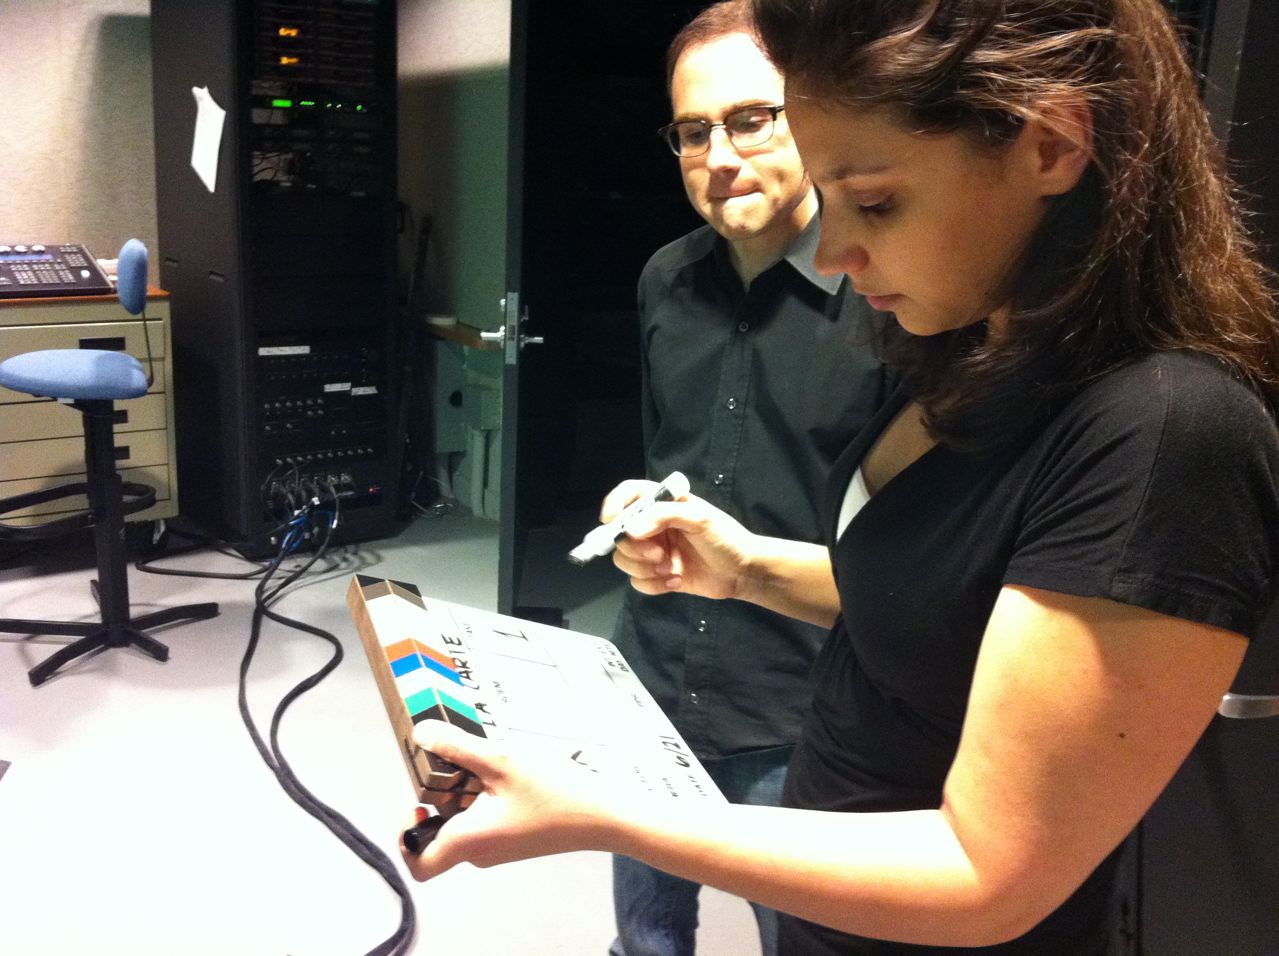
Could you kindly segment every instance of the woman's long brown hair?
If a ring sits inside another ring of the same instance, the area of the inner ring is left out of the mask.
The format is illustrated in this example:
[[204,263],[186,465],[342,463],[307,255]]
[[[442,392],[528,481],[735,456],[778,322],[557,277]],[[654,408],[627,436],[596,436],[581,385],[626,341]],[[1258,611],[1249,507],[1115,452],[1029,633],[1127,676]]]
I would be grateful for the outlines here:
[[1157,0],[752,0],[761,43],[787,78],[788,88],[852,108],[888,108],[921,133],[962,132],[992,150],[1007,144],[1044,104],[1084,100],[1091,107],[1093,162],[1077,188],[1056,200],[1006,290],[1013,308],[1006,337],[986,337],[984,323],[930,337],[908,337],[893,354],[937,438],[956,448],[983,453],[1022,435],[1094,377],[1144,352],[1185,348],[1216,356],[1257,392],[1273,411],[1279,410],[1279,332],[1270,275],[1258,258],[1174,21]]

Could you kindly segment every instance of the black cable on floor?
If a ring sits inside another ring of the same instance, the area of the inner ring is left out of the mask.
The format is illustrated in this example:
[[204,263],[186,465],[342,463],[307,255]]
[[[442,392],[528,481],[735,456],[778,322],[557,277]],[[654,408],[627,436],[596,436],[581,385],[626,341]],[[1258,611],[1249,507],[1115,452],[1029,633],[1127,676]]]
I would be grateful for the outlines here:
[[[300,782],[280,749],[279,730],[285,711],[302,694],[314,687],[339,665],[344,655],[341,644],[333,634],[321,628],[291,618],[270,609],[286,589],[319,561],[326,551],[338,519],[339,508],[335,495],[333,513],[325,525],[324,537],[313,556],[274,587],[267,588],[283,560],[298,544],[301,531],[296,528],[284,537],[277,554],[265,569],[255,589],[255,603],[249,642],[241,662],[239,678],[239,709],[246,727],[261,756],[291,799],[326,826],[338,839],[381,876],[401,900],[401,919],[396,931],[368,952],[367,956],[403,956],[412,944],[416,927],[416,912],[410,892],[391,859],[344,816],[320,800]],[[280,701],[272,715],[269,746],[264,742],[249,710],[247,698],[247,677],[260,637],[264,618],[321,638],[333,647],[334,653],[325,665],[291,689]]]
[[286,531],[297,518],[293,518],[255,536],[235,544],[229,544],[209,538],[195,537],[171,528],[169,533],[192,540],[192,544],[166,551],[162,557],[179,556],[206,548],[255,565],[253,570],[242,572],[215,572],[157,567],[152,562],[160,557],[136,561],[134,567],[141,572],[159,575],[232,580],[246,580],[259,577],[265,573],[270,563],[251,560],[232,550],[238,545],[245,545],[261,538],[269,538]]

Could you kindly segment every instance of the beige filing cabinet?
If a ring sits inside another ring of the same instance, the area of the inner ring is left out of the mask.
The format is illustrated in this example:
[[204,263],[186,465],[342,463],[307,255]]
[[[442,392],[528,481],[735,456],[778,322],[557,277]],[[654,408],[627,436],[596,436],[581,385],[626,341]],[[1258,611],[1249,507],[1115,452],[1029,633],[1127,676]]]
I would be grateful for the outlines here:
[[[130,521],[167,518],[177,514],[177,488],[171,369],[167,359],[170,319],[169,293],[150,288],[145,313],[154,367],[154,381],[146,396],[116,402],[117,416],[127,419],[114,425],[117,467],[123,479],[147,485],[156,489],[156,504],[126,517]],[[0,498],[83,480],[85,467],[82,415],[74,408],[0,387]],[[142,319],[126,312],[114,295],[53,298],[0,299],[0,361],[21,353],[56,348],[121,348],[138,358],[146,369],[147,351]],[[35,524],[55,516],[88,508],[83,496],[64,498],[0,518],[9,524]]]

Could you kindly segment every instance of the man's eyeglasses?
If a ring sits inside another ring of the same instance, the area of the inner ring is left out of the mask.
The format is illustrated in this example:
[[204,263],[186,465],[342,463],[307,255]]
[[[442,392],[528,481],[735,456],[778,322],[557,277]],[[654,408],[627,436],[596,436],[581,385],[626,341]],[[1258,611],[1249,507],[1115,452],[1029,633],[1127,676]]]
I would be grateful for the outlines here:
[[746,107],[727,114],[722,123],[709,123],[704,120],[688,120],[676,122],[663,127],[657,131],[665,140],[674,154],[682,158],[698,156],[709,151],[712,131],[717,128],[723,128],[733,146],[739,150],[762,145],[772,137],[777,116],[785,109],[784,105]]

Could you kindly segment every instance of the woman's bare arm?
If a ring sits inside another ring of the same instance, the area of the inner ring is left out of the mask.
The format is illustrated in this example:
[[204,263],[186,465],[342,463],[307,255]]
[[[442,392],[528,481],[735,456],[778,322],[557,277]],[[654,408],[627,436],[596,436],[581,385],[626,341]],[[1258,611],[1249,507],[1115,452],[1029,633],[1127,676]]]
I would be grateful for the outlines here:
[[1104,600],[1009,587],[1003,590],[987,629],[959,751],[937,810],[870,814],[845,814],[740,806],[693,806],[610,789],[593,779],[501,756],[454,733],[434,743],[444,756],[478,772],[488,789],[472,808],[445,824],[435,844],[409,864],[417,878],[427,878],[465,860],[484,865],[567,850],[596,849],[627,854],[674,873],[845,931],[928,945],[988,945],[1023,934],[1057,907],[1141,818],[1205,728],[1240,662],[1246,642],[1237,634]]

